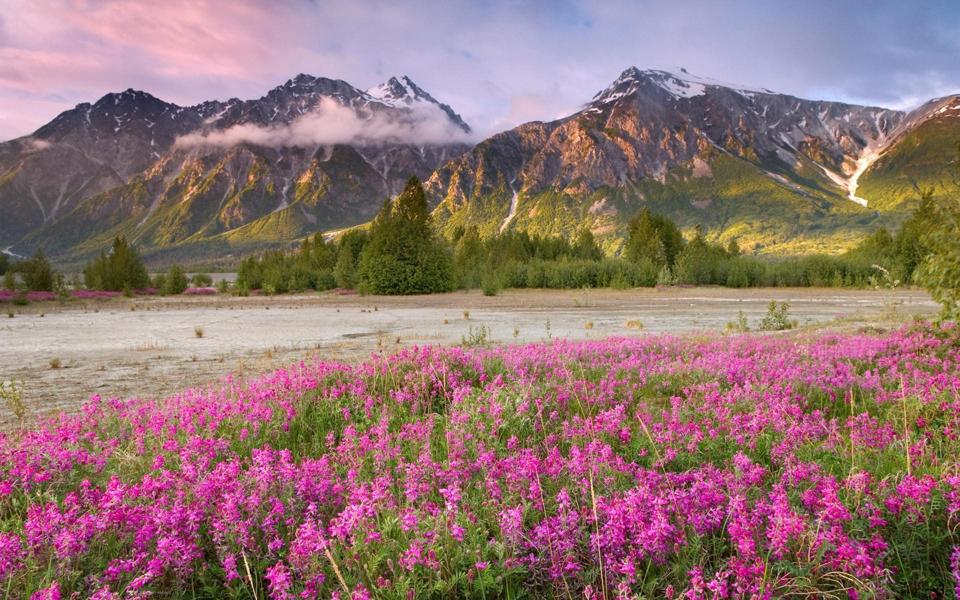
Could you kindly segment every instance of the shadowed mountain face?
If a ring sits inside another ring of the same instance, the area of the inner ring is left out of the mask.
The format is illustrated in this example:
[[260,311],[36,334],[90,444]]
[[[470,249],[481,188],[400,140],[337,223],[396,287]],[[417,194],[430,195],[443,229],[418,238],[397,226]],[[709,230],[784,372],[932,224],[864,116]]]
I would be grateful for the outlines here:
[[0,144],[0,247],[12,246],[22,254],[38,246],[55,255],[80,256],[100,250],[110,237],[121,232],[148,249],[183,246],[188,253],[210,254],[236,247],[288,242],[311,232],[360,224],[373,216],[386,198],[398,192],[410,174],[427,178],[436,167],[468,150],[469,127],[449,106],[440,103],[406,77],[394,78],[366,92],[342,81],[299,75],[256,100],[212,101],[184,108],[135,90],[106,95],[94,104],[83,104],[63,113],[30,136]]
[[629,68],[574,115],[550,123],[531,122],[493,136],[470,148],[470,128],[457,114],[406,77],[393,78],[364,92],[343,81],[299,75],[256,100],[211,101],[185,108],[130,89],[66,111],[32,135],[0,144],[0,243],[24,255],[38,247],[72,261],[100,251],[115,234],[125,234],[154,256],[211,257],[289,243],[307,234],[364,223],[413,173],[426,180],[437,224],[448,232],[471,225],[487,236],[512,228],[543,234],[571,235],[588,226],[611,253],[619,249],[630,217],[644,205],[690,228],[701,224],[715,240],[736,239],[747,251],[784,254],[837,251],[851,246],[877,226],[897,227],[924,189],[940,196],[957,192],[957,142],[960,138],[960,96],[935,99],[911,112],[804,99],[696,76],[681,69],[674,72]]
[[[427,183],[436,203],[436,216],[446,229],[474,225],[487,235],[512,227],[543,233],[569,233],[587,225],[615,251],[625,232],[625,223],[644,204],[690,227],[701,223],[717,239],[737,238],[753,251],[782,253],[839,250],[856,242],[865,232],[882,224],[895,225],[916,195],[900,163],[890,165],[912,135],[919,137],[910,147],[928,145],[933,132],[921,131],[927,126],[945,136],[960,124],[960,114],[942,110],[958,98],[942,99],[909,114],[886,109],[804,99],[694,76],[682,70],[673,72],[629,69],[577,113],[554,122],[526,124],[481,142],[470,152],[441,167]],[[955,154],[941,145],[930,151],[931,169],[945,175]],[[890,169],[900,177],[898,194],[872,193],[881,174]]]

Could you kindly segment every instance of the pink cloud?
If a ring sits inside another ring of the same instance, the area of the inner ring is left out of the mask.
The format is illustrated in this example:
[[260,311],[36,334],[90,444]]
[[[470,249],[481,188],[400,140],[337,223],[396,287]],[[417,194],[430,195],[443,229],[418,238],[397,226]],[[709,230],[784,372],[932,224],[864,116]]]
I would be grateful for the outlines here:
[[[9,0],[0,23],[0,105],[5,107],[0,116],[0,140],[28,133],[62,111],[81,101],[94,101],[105,93],[133,87],[149,91],[167,100],[187,104],[205,99],[257,95],[295,73],[290,66],[300,66],[300,70],[325,73],[342,68],[342,58],[309,48],[310,36],[302,7],[288,2],[165,0],[159,3],[130,0]],[[44,109],[53,110],[42,118],[30,117],[37,112],[19,104],[43,99]]]

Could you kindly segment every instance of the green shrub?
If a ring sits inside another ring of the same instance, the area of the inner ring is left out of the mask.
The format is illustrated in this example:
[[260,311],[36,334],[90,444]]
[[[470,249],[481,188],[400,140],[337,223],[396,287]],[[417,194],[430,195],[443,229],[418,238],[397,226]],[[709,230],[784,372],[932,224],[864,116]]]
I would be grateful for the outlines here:
[[161,292],[166,295],[174,295],[181,294],[188,286],[188,281],[183,268],[178,265],[172,265],[168,271],[164,279],[164,286]]
[[487,272],[482,279],[482,291],[485,296],[495,296],[499,294],[502,288],[502,286],[499,277],[493,273]]
[[119,236],[114,239],[109,253],[103,252],[95,259],[84,267],[83,274],[85,286],[89,289],[100,290],[121,291],[125,288],[134,289],[147,288],[150,284],[150,279],[139,253],[135,247],[131,246],[123,236]]
[[191,279],[190,282],[193,287],[211,287],[213,283],[212,278],[209,274],[203,273],[195,273]]
[[779,304],[775,300],[771,300],[767,313],[761,321],[759,328],[762,331],[780,331],[792,329],[794,325],[790,319],[789,310],[789,303],[785,301]]

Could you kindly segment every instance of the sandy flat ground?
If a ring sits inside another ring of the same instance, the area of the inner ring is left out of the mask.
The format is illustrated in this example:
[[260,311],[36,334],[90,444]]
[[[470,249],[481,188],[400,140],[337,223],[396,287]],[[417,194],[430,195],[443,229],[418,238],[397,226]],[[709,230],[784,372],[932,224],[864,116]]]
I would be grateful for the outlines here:
[[[390,352],[407,345],[456,344],[484,329],[489,340],[495,343],[531,342],[555,338],[599,338],[667,332],[721,331],[742,309],[752,327],[756,327],[772,299],[790,302],[790,315],[803,326],[833,322],[849,326],[876,319],[895,308],[899,317],[934,314],[938,307],[922,290],[889,292],[825,289],[776,289],[672,288],[668,289],[563,291],[517,290],[487,298],[478,292],[409,297],[373,297],[328,293],[273,297],[196,297],[119,299],[0,307],[0,380],[22,382],[26,401],[34,416],[75,409],[90,395],[162,397],[191,386],[207,384],[227,374],[253,375],[317,355],[329,360],[353,361],[380,351]],[[10,422],[10,412],[0,406],[0,422]]]

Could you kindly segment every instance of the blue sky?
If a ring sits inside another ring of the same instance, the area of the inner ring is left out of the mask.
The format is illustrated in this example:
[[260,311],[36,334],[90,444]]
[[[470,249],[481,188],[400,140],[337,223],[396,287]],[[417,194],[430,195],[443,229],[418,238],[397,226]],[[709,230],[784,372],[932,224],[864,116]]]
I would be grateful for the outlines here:
[[872,2],[866,0],[734,2],[720,0],[660,1],[408,1],[374,2],[330,0],[167,0],[158,3],[133,0],[0,0],[0,140],[29,133],[66,108],[131,86],[183,105],[213,98],[257,97],[299,72],[344,79],[364,89],[393,75],[406,74],[436,97],[452,106],[483,135],[536,119],[551,119],[573,112],[626,68],[685,68],[692,73],[808,97],[908,108],[932,97],[960,91],[960,1]]

